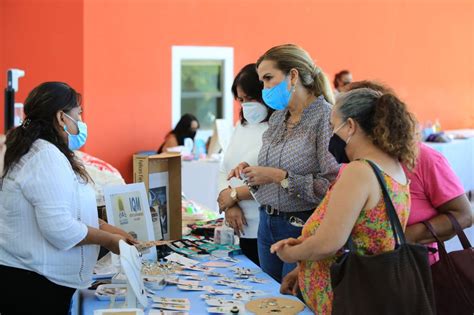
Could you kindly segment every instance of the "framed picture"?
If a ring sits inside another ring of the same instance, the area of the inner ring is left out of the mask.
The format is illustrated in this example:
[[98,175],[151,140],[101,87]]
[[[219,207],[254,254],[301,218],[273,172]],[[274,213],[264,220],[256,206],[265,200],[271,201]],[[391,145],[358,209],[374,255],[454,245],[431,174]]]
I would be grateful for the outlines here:
[[[140,241],[148,241],[159,240],[163,238],[160,227],[158,232],[153,229],[157,226],[153,224],[152,217],[144,183],[135,183],[126,185],[108,186],[104,187],[104,196],[106,207],[107,219],[109,224],[119,227]],[[156,253],[153,253],[155,258],[156,260]],[[157,239],[156,236],[162,236]]]
[[168,206],[168,190],[169,186],[168,181],[169,172],[161,172],[157,173],[149,174],[149,194],[150,210],[152,213],[152,219],[155,229],[155,237],[158,238],[157,230],[160,229],[162,238],[169,239],[169,224],[168,215],[169,211]]

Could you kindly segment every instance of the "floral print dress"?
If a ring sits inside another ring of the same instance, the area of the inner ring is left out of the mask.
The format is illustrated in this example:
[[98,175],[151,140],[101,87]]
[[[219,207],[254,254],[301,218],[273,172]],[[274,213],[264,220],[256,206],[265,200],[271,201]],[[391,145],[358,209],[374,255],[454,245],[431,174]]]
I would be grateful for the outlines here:
[[[386,212],[385,203],[381,192],[381,197],[376,207],[366,210],[362,210],[357,220],[351,233],[356,249],[359,254],[371,255],[393,250],[395,245],[393,234]],[[342,250],[337,254],[319,261],[301,261],[300,268],[298,277],[300,289],[307,305],[317,314],[331,314],[333,294],[330,278],[330,267],[337,259],[342,254]],[[386,182],[388,191],[403,228],[405,228],[408,219],[410,206],[410,201],[409,184],[402,185],[382,171]],[[329,190],[322,202],[306,223],[302,231],[302,237],[307,238],[313,235],[323,220],[331,195],[331,190]]]

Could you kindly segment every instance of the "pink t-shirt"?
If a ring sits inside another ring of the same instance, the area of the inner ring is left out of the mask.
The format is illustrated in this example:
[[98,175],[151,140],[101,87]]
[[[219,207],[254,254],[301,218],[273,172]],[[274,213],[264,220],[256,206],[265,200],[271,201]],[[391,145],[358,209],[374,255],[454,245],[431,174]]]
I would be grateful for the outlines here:
[[[416,165],[412,173],[405,168],[404,169],[410,181],[411,207],[410,215],[408,221],[408,226],[428,220],[437,215],[438,215],[436,208],[449,201],[465,193],[464,189],[445,157],[441,153],[422,143],[418,146],[420,150]],[[430,262],[432,263],[438,259],[430,255]],[[435,247],[435,243],[429,246]]]

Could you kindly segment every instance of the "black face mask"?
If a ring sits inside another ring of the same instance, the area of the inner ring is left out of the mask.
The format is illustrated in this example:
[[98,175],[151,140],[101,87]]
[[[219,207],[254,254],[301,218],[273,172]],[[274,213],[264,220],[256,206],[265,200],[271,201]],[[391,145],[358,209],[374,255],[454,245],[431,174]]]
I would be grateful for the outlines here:
[[335,158],[338,164],[346,163],[351,162],[347,156],[345,149],[346,145],[347,145],[345,141],[336,134],[332,134],[334,135],[330,138],[328,149],[328,150]]

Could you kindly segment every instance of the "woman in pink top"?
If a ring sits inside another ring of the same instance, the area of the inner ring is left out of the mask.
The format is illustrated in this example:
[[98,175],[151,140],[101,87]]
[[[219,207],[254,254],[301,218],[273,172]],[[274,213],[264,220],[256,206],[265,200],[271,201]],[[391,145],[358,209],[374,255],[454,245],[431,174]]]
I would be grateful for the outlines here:
[[[445,157],[437,151],[422,143],[419,144],[419,154],[416,165],[412,172],[408,171],[405,167],[405,171],[410,181],[411,209],[405,234],[408,241],[421,244],[429,244],[430,247],[436,247],[434,239],[422,222],[428,220],[434,228],[441,240],[448,240],[454,236],[455,232],[447,216],[442,214],[450,211],[455,217],[463,229],[472,226],[473,215],[469,201],[459,180],[453,171]],[[360,88],[368,88],[379,91],[383,93],[389,92],[393,93],[390,89],[382,85],[369,81],[352,82],[347,89],[348,91]],[[434,263],[437,259],[437,255],[432,255],[429,262]]]
[[[410,180],[410,191],[412,202],[411,210],[406,231],[406,238],[414,243],[429,244],[435,241],[431,234],[421,222],[428,221],[431,223],[441,240],[447,240],[453,237],[455,233],[449,220],[443,213],[450,212],[455,216],[463,229],[472,225],[472,216],[470,204],[462,186],[459,180],[451,168],[447,160],[441,153],[420,142],[418,159],[416,165],[412,172],[405,170]],[[437,258],[431,255],[430,260],[431,263],[435,262]]]

